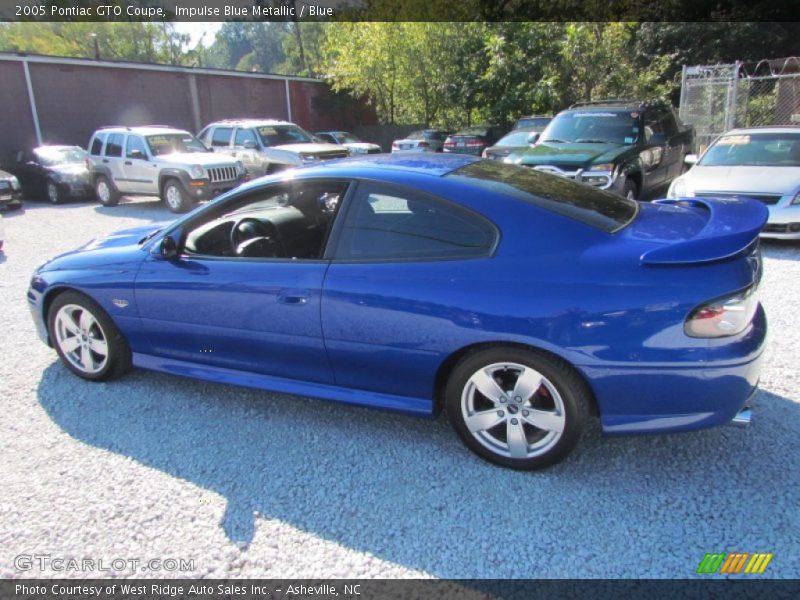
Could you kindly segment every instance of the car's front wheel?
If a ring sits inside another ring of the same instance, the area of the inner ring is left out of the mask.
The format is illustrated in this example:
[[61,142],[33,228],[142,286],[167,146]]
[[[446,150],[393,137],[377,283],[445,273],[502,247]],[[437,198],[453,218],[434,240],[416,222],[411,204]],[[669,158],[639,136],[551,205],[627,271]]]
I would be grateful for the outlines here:
[[164,184],[162,197],[169,210],[175,213],[182,213],[188,211],[192,203],[191,199],[184,189],[181,183],[175,179],[170,179]]
[[49,181],[47,184],[47,196],[50,203],[55,204],[60,204],[62,199],[56,183]]
[[120,195],[116,189],[111,183],[107,177],[102,175],[96,178],[95,187],[96,197],[103,206],[113,206],[119,203]]
[[455,368],[448,381],[445,393],[446,410],[450,421],[467,447],[486,460],[505,467],[523,470],[544,468],[562,460],[573,450],[583,433],[589,414],[590,392],[581,377],[563,361],[546,353],[514,347],[496,347],[466,356]]
[[49,309],[48,316],[49,336],[63,364],[77,375],[87,380],[100,381],[111,379],[123,374],[131,367],[131,351],[127,342],[112,320],[96,302],[81,293],[69,291],[62,293],[54,299]]

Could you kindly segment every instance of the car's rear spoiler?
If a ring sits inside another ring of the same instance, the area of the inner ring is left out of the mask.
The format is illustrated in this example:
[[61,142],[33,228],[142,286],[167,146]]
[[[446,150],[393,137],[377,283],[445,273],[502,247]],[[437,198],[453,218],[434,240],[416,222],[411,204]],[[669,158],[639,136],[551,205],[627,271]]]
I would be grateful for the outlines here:
[[646,265],[674,265],[709,262],[720,260],[736,255],[751,245],[757,238],[768,218],[768,209],[760,201],[744,198],[683,198],[654,200],[654,204],[669,204],[689,207],[708,211],[708,219],[705,226],[691,239],[657,248],[646,252],[641,257],[641,264]]

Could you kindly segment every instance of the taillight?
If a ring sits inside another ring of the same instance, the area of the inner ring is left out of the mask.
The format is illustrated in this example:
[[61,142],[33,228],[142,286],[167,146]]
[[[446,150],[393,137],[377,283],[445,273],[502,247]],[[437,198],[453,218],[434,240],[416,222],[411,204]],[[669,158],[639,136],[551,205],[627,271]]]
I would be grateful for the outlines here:
[[456,142],[448,139],[443,143],[444,147],[454,147],[456,146]]
[[392,144],[392,148],[398,148],[398,143],[393,141]]
[[759,303],[757,288],[754,286],[742,292],[720,298],[709,302],[696,308],[691,312],[684,325],[684,331],[689,337],[706,338],[713,338],[737,335],[746,329],[753,319]]
[[476,147],[477,146],[483,146],[484,144],[482,140],[478,138],[474,138],[466,141],[466,146]]

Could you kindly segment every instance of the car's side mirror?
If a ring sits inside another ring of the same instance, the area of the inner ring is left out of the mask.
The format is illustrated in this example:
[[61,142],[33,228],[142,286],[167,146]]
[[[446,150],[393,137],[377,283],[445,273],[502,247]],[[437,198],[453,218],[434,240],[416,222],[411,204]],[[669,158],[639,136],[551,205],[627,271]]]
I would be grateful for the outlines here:
[[38,167],[39,165],[36,161],[30,160],[25,163],[25,165],[31,167]]
[[651,146],[665,146],[668,141],[666,134],[662,133],[653,133],[650,138],[648,145]]
[[692,166],[696,164],[698,160],[698,156],[695,154],[687,154],[684,159],[684,163],[689,166]]
[[537,143],[540,137],[540,133],[532,133],[527,137],[527,142],[529,145],[533,145]]
[[174,238],[170,235],[166,235],[161,241],[159,248],[159,253],[161,257],[167,260],[174,260],[178,255],[178,245]]
[[242,145],[244,149],[252,150],[257,148],[257,143],[253,140],[245,140]]
[[128,158],[143,160],[147,158],[146,157],[143,151],[139,149],[132,149],[128,154]]

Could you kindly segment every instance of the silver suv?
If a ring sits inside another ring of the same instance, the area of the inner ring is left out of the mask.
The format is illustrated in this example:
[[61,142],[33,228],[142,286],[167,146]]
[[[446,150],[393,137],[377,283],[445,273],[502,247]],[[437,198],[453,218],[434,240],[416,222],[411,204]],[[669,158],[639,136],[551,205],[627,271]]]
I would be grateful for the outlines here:
[[89,162],[97,198],[105,206],[116,205],[123,194],[159,196],[172,212],[180,213],[189,210],[195,201],[208,199],[239,185],[246,175],[242,163],[231,158],[211,153],[200,141],[187,131],[164,126],[143,126],[139,127],[106,127],[94,132],[89,144]]
[[254,177],[273,173],[283,169],[310,164],[323,160],[346,157],[350,154],[346,148],[335,144],[325,143],[296,125],[286,121],[267,119],[221,120],[209,125],[197,136],[211,149],[242,161],[249,174]]

